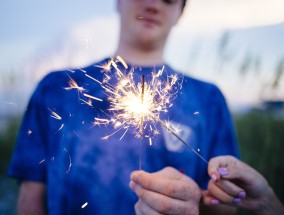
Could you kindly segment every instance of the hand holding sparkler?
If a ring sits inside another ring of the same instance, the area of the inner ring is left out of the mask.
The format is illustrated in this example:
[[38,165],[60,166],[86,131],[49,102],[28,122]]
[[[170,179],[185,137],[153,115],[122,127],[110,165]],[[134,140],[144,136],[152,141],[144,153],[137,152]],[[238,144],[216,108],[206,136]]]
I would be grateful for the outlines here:
[[136,203],[135,208],[136,214],[175,214],[194,215],[199,214],[199,203],[201,196],[201,192],[197,184],[190,178],[178,171],[170,167],[166,167],[160,171],[151,174],[143,171],[134,171],[131,175],[131,181],[129,187],[135,192],[139,198],[139,201]]
[[284,214],[284,207],[278,199],[264,177],[254,169],[241,161],[231,156],[219,156],[210,160],[208,168],[208,172],[212,179],[209,181],[208,190],[203,198],[204,203],[210,205],[215,205],[221,203],[251,210],[257,214]]

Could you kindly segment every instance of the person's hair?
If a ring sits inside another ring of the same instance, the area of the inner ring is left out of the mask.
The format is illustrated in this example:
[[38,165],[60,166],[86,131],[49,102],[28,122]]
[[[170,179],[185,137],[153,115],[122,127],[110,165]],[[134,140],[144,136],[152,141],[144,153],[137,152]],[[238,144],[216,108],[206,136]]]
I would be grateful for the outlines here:
[[186,4],[187,0],[183,0],[182,10],[183,8],[184,10],[184,8]]

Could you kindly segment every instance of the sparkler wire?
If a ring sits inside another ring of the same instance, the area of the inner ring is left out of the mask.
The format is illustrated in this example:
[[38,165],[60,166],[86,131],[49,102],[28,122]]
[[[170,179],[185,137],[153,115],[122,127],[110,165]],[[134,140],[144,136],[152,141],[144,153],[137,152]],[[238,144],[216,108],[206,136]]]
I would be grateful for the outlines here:
[[[144,117],[142,113],[140,121],[140,154],[139,169],[142,170],[142,147],[143,131],[143,119]],[[144,101],[144,95],[145,81],[145,77],[146,76],[142,75],[142,79],[141,84],[142,82],[141,93],[141,105],[143,105]]]
[[192,151],[200,158],[206,163],[209,164],[209,162],[199,153],[190,145],[185,142],[179,135],[164,122],[161,120],[157,118],[156,120],[163,126],[172,134],[180,141],[188,148]]

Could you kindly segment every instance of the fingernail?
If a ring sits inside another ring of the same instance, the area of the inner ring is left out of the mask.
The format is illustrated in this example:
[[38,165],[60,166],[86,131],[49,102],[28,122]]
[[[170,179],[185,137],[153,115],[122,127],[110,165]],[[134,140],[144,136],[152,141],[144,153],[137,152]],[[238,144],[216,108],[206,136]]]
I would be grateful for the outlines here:
[[217,177],[214,173],[213,175],[212,173],[211,178],[215,184],[216,180],[217,182]]
[[239,192],[239,195],[238,196],[242,199],[246,197],[246,193],[243,191]]
[[239,198],[234,198],[233,201],[233,203],[237,204],[240,203],[241,199]]
[[215,199],[212,199],[211,202],[212,205],[218,205],[219,204],[219,200]]
[[182,169],[180,169],[179,172],[182,172],[180,173],[185,174],[185,171]]
[[140,172],[137,171],[132,173],[130,178],[132,178],[130,179],[136,182],[138,181],[139,177],[140,173],[139,175]]
[[129,186],[133,191],[135,187],[135,183],[132,181],[130,181]]
[[229,172],[227,168],[218,168],[218,171],[220,175],[224,176],[228,174]]

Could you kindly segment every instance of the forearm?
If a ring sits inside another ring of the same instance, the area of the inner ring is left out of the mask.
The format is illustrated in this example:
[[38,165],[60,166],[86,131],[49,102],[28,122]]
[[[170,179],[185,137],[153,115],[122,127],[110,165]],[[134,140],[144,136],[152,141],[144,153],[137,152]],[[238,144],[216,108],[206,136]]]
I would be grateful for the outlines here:
[[17,214],[20,215],[28,215],[32,214],[41,215],[45,215],[46,213],[45,198],[45,185],[41,183],[28,181],[26,181],[21,183],[20,189],[17,207]]
[[269,194],[262,199],[261,203],[258,208],[253,212],[258,215],[272,215],[270,214],[279,215],[283,215],[284,213],[284,207],[283,205],[277,197],[271,187],[269,190]]

